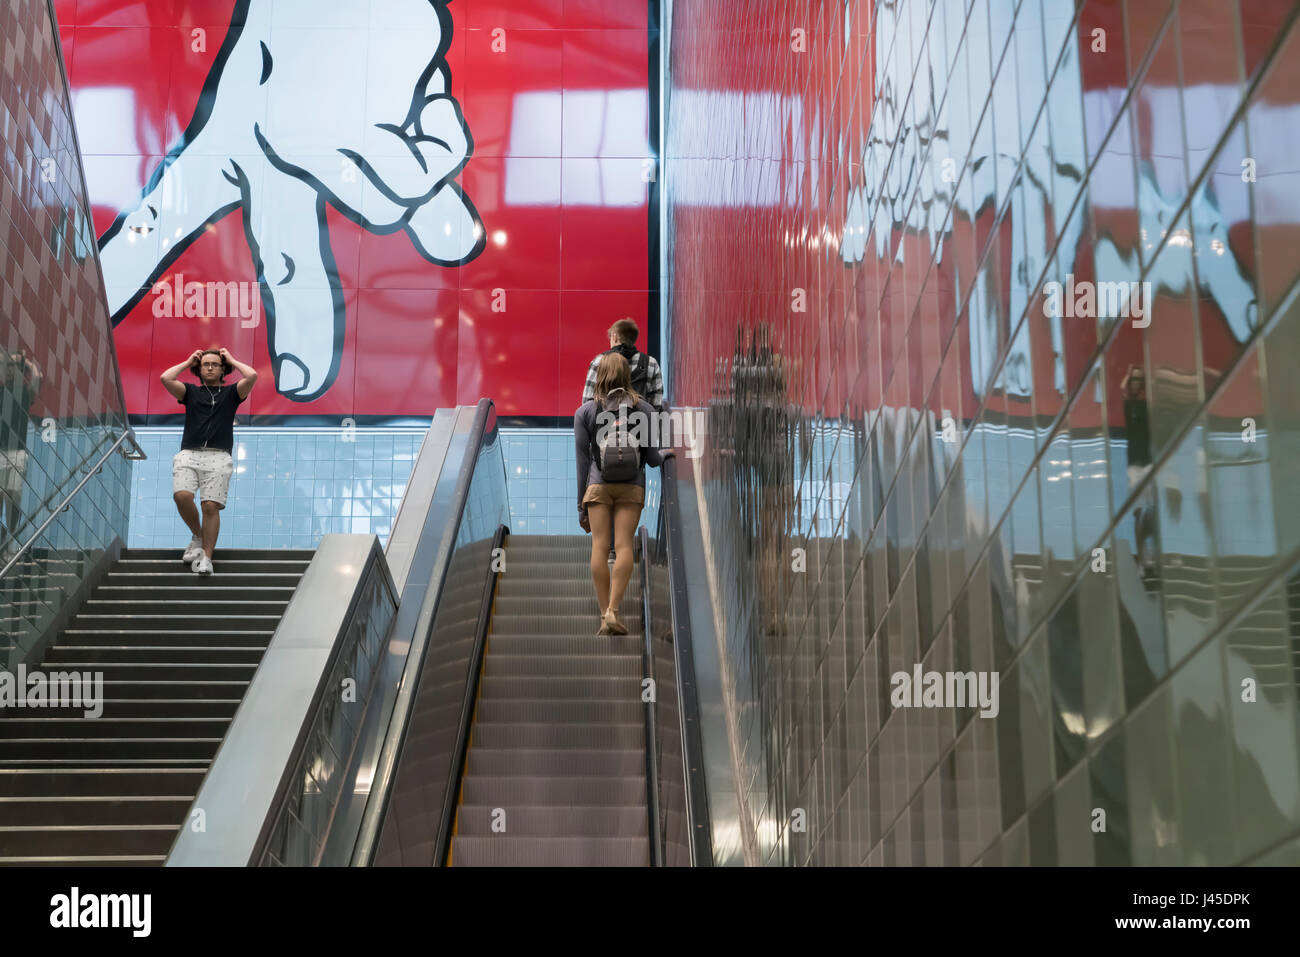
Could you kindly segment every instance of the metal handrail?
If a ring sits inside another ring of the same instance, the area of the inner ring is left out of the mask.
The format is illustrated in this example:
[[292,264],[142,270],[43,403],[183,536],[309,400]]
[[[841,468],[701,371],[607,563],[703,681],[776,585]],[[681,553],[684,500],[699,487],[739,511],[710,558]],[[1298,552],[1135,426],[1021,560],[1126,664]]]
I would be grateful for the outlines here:
[[[371,791],[351,860],[352,866],[370,866],[378,847],[381,826],[387,814],[397,765],[412,715],[414,687],[418,682],[431,633],[437,622],[436,607],[424,631],[414,634],[400,683],[410,689],[405,696],[399,695],[372,778]],[[463,519],[481,448],[494,407],[491,399],[479,399],[453,495],[453,516],[447,527],[454,531],[443,540],[435,566],[438,578],[436,589],[430,589],[439,605],[455,545],[455,533]]]
[[694,664],[692,631],[686,594],[687,590],[680,510],[677,489],[677,459],[673,457],[663,462],[659,524],[659,541],[667,562],[677,688],[688,839],[691,866],[713,866],[711,824],[704,770],[704,754],[701,734],[699,700]]
[[644,702],[646,786],[647,793],[648,827],[652,867],[663,866],[664,852],[658,801],[659,782],[657,738],[657,684],[655,677],[652,640],[651,584],[650,577],[651,555],[648,531],[642,524],[637,531],[641,552],[643,636],[643,690],[648,687],[651,695]]
[[[496,561],[489,561],[475,634],[475,641],[470,658],[470,670],[457,727],[456,748],[452,764],[452,778],[444,795],[444,803],[435,842],[434,864],[441,867],[447,863],[469,748],[469,738],[478,697],[488,634],[494,605],[496,588],[500,573]],[[496,555],[503,545],[510,529],[501,523],[494,534],[491,554]]]
[[21,556],[35,543],[60,514],[68,509],[72,500],[82,489],[102,468],[105,462],[129,439],[138,454],[138,458],[131,460],[142,460],[146,457],[135,439],[133,431],[129,427],[113,444],[103,456],[97,461],[64,499],[54,508],[46,519],[12,556],[0,570],[0,578],[4,577],[18,561]]

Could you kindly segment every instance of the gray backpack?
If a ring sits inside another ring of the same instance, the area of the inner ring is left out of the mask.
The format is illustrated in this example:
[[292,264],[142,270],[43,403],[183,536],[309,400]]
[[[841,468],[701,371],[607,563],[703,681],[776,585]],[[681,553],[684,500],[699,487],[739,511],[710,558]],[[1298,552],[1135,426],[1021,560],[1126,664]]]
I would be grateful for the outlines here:
[[[618,404],[618,400],[611,394],[604,403],[604,414],[599,417],[595,445],[595,458],[600,474],[602,484],[623,484],[635,481],[641,469],[641,458],[643,451],[638,440],[640,430],[632,427],[628,420],[630,411],[635,411],[635,407],[628,403]],[[612,422],[610,414],[614,415]]]

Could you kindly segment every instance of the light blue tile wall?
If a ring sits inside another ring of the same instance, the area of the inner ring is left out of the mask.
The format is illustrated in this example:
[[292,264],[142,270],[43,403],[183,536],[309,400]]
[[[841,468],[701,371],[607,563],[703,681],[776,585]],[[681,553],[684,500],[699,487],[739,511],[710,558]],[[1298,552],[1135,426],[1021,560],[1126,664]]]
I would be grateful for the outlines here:
[[[245,427],[236,429],[235,470],[222,520],[219,547],[313,548],[326,533],[374,533],[386,542],[425,431],[421,429],[306,429]],[[172,499],[171,459],[179,448],[180,428],[150,427],[137,430],[149,459],[135,468],[132,492],[132,518],[129,543],[132,547],[181,547],[189,535],[178,516]]]
[[[219,547],[313,548],[326,533],[375,533],[385,544],[425,432],[417,428],[341,429],[241,428],[236,429],[235,467],[219,540]],[[502,429],[503,448],[510,499],[511,530],[520,534],[573,534],[579,531],[576,514],[576,463],[571,429]],[[179,427],[142,427],[137,430],[149,460],[135,465],[132,483],[130,547],[182,547],[189,537],[172,503],[171,461],[180,444]],[[658,518],[659,470],[648,471],[646,507],[641,520],[653,531]]]
[[[572,429],[502,429],[504,456],[510,495],[511,531],[520,534],[551,534],[570,535],[582,532],[577,520],[576,456]],[[641,521],[653,532],[657,525],[660,490],[660,470],[647,468],[646,498]]]

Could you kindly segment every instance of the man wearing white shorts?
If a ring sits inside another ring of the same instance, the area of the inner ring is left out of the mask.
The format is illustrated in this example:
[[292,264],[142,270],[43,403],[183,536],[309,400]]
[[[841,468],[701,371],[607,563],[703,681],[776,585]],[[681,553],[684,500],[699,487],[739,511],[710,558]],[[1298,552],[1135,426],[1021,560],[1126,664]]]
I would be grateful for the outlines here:
[[[225,348],[194,351],[189,358],[164,372],[161,377],[162,384],[185,408],[185,423],[180,452],[173,458],[173,497],[181,517],[192,532],[192,538],[181,557],[197,575],[213,574],[212,557],[220,526],[220,511],[224,509],[233,468],[233,426],[237,407],[247,398],[257,380],[257,373],[252,367],[235,360]],[[199,385],[179,382],[178,377],[187,368],[201,380]],[[236,369],[242,376],[236,385],[223,385],[225,376]],[[196,494],[201,508],[195,507]]]

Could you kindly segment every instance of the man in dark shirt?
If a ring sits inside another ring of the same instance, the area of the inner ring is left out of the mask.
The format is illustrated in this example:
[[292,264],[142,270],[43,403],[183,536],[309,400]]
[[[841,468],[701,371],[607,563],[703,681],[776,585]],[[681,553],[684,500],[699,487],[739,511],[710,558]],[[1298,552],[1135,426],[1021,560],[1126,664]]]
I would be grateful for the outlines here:
[[[219,512],[224,509],[233,466],[233,425],[237,407],[248,395],[257,381],[257,372],[251,367],[234,359],[225,348],[194,351],[189,358],[164,372],[161,377],[162,384],[186,409],[181,451],[173,458],[173,497],[179,512],[193,536],[182,557],[196,574],[208,575],[213,573],[212,557],[220,526]],[[181,383],[177,378],[186,368],[198,376],[201,384]],[[224,376],[237,369],[242,376],[236,385],[223,385]],[[200,497],[202,519],[195,505],[196,492]]]

